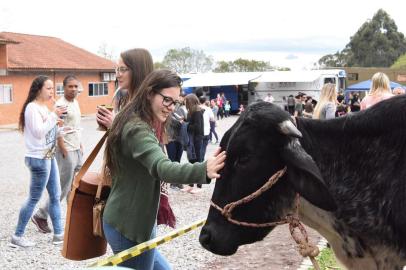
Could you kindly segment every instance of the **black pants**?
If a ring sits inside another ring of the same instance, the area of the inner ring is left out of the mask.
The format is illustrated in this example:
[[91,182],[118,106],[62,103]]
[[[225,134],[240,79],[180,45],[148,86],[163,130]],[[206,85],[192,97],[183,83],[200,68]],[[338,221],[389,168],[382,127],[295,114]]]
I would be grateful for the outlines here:
[[[193,163],[198,162],[202,162],[201,157],[202,157],[201,153],[203,142],[203,136],[194,136],[194,140],[193,142],[195,150],[196,158],[188,161],[193,164]],[[197,187],[200,188],[202,187],[202,184],[197,184]],[[193,184],[188,185],[192,187],[195,185]]]
[[[173,161],[180,162],[183,152],[183,147],[181,143],[176,141],[170,141],[166,146],[168,157],[171,161]],[[183,184],[171,183],[170,186],[175,188],[179,188],[181,189],[183,188]]]

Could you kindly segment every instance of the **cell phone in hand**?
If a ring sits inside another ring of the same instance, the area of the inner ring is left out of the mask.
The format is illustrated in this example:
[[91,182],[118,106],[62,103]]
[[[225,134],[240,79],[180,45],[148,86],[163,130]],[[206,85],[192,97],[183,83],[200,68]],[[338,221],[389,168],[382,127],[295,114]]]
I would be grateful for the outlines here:
[[184,120],[182,119],[184,118],[175,112],[173,112],[173,114],[176,118],[176,119],[180,120]]

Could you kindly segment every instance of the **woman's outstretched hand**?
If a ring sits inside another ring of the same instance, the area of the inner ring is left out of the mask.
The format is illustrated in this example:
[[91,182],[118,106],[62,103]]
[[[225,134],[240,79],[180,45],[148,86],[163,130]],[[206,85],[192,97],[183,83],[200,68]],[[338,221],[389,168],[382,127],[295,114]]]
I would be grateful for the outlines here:
[[226,156],[226,152],[224,151],[221,152],[221,148],[219,147],[215,152],[213,156],[207,159],[207,177],[211,179],[215,178],[219,178],[220,176],[218,173],[218,171],[222,169],[224,167]]

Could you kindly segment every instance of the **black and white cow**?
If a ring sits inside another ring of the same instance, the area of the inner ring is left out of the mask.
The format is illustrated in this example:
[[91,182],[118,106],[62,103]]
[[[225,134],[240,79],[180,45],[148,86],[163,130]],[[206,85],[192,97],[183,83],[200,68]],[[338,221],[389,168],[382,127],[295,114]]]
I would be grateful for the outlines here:
[[[317,120],[296,118],[296,128],[289,114],[272,104],[263,102],[250,105],[222,139],[221,146],[227,153],[226,164],[217,183],[211,200],[221,207],[238,200],[257,190],[277,171],[287,166],[286,174],[270,189],[254,200],[233,210],[233,218],[242,221],[260,223],[280,220],[293,211],[295,194],[300,193],[300,219],[309,226],[315,229],[327,239],[339,261],[348,269],[401,269],[406,263],[406,94],[379,103],[367,110],[344,117],[328,120]],[[211,252],[222,255],[233,255],[240,245],[262,240],[273,228],[252,228],[235,225],[227,221],[216,208],[211,206],[206,224],[203,228],[199,239],[202,245]]]

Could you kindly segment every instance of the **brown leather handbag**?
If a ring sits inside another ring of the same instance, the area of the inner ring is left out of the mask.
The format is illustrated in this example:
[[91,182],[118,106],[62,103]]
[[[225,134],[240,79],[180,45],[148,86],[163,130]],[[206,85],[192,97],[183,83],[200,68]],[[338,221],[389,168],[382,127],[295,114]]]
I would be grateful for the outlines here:
[[[99,183],[103,183],[103,178],[99,173],[87,171],[101,148],[108,134],[106,132],[100,140],[87,159],[73,181],[72,188],[69,198],[68,203],[63,247],[62,252],[63,257],[73,260],[84,260],[104,255],[106,253],[107,243],[105,238],[94,234],[93,213],[94,205],[102,200],[106,200],[110,191],[110,186],[102,184],[101,187],[98,202],[96,199]],[[102,224],[98,224],[100,229]],[[101,216],[99,220],[101,221]]]

